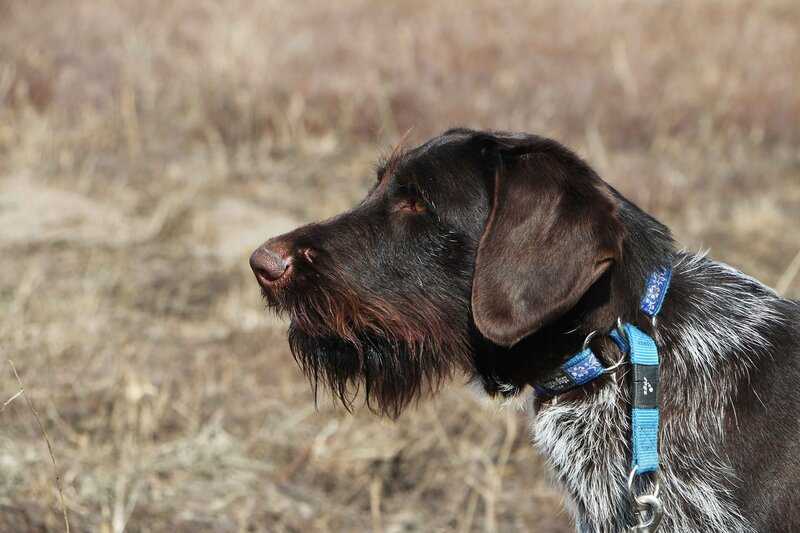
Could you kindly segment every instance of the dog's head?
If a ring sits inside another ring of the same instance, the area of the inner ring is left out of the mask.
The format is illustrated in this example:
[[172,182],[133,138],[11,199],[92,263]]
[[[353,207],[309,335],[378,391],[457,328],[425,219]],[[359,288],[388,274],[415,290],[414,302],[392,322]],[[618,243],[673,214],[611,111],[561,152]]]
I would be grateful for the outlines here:
[[253,253],[250,262],[268,305],[290,317],[289,341],[293,354],[314,385],[325,383],[349,407],[362,387],[369,406],[395,417],[409,402],[437,386],[456,369],[475,374],[477,353],[510,347],[571,309],[603,273],[620,257],[623,230],[614,197],[593,171],[574,154],[553,141],[529,135],[500,134],[453,129],[412,150],[395,153],[378,168],[375,185],[360,204],[346,213],[320,223],[308,225],[268,241]]

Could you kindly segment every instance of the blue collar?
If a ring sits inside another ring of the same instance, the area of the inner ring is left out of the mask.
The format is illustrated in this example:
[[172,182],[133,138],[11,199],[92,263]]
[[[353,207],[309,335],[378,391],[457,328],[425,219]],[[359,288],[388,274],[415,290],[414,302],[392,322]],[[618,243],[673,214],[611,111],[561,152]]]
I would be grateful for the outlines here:
[[[632,368],[631,415],[631,433],[632,467],[629,479],[629,491],[634,478],[640,475],[657,472],[660,464],[658,449],[659,417],[659,376],[660,364],[657,346],[653,338],[630,323],[625,323],[610,332],[609,336],[629,359]],[[617,365],[605,367],[596,356],[588,344],[591,334],[584,343],[583,349],[568,360],[534,387],[537,395],[546,397],[554,396],[586,384],[615,369]],[[672,271],[668,266],[652,272],[648,277],[644,294],[640,303],[640,310],[650,318],[655,329],[657,316],[661,309],[671,281]],[[652,496],[657,499],[657,490]]]
[[[583,348],[564,362],[561,366],[547,374],[538,383],[534,384],[534,390],[539,397],[553,397],[582,386],[604,375],[610,370],[599,359],[585,341]],[[670,284],[672,272],[670,268],[664,267],[655,271],[648,276],[644,293],[640,303],[640,308],[655,324],[655,318],[662,308]],[[608,334],[625,354],[631,354],[631,363],[637,364],[633,358],[637,356],[631,350],[626,338],[639,338],[636,332],[649,337],[631,324],[626,323],[613,330]],[[630,328],[636,330],[631,335],[627,335]]]
[[[634,504],[634,514],[639,514],[639,523],[634,529],[638,531],[654,531],[663,516],[663,506],[658,497],[658,472],[660,464],[658,447],[660,420],[659,405],[659,386],[660,362],[657,346],[653,338],[630,323],[620,324],[608,334],[628,359],[632,368],[631,391],[631,469],[628,478],[628,490]],[[588,345],[591,333],[580,352],[570,358],[542,382],[534,386],[538,396],[553,396],[583,385],[615,369],[618,365],[606,367],[600,362]],[[640,310],[650,317],[654,332],[656,327],[656,318],[662,307],[671,281],[672,271],[668,266],[655,271],[648,276],[645,291],[640,303]],[[649,474],[655,475],[655,487],[651,495],[636,496],[634,482],[637,478]]]

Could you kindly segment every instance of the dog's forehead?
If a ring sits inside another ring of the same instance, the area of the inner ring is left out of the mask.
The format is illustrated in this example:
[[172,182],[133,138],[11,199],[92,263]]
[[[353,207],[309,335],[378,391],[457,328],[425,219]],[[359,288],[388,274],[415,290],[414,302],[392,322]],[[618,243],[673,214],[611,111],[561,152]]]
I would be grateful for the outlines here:
[[401,182],[413,181],[422,186],[428,186],[436,188],[447,186],[456,176],[462,176],[471,169],[471,161],[466,150],[468,142],[471,136],[471,132],[459,130],[437,136],[414,148],[403,153],[393,170],[394,178]]
[[421,144],[407,153],[410,158],[423,158],[427,157],[432,158],[452,156],[454,151],[463,148],[470,139],[474,136],[475,132],[463,129],[455,129],[436,136]]

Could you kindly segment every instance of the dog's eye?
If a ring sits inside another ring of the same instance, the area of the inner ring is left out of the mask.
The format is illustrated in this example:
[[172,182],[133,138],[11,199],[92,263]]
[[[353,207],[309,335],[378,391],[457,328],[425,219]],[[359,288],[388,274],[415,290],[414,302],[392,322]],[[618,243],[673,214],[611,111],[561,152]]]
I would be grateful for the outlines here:
[[428,210],[427,205],[416,186],[412,184],[408,184],[398,188],[396,192],[396,199],[394,203],[395,210],[410,213],[422,213]]
[[412,213],[422,213],[426,211],[427,207],[422,199],[411,197],[401,199],[395,204],[395,208],[399,211],[407,212]]

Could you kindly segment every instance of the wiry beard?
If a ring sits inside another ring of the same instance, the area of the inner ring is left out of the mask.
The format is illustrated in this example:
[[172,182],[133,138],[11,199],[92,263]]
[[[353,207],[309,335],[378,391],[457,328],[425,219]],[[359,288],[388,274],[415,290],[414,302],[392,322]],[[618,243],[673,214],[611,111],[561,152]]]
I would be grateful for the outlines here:
[[426,393],[435,391],[454,370],[453,364],[429,351],[421,352],[421,346],[398,342],[379,337],[359,339],[358,347],[339,338],[326,338],[310,337],[292,325],[289,330],[289,342],[293,355],[316,391],[321,382],[349,411],[363,389],[366,405],[374,412],[396,418],[408,404]]
[[316,396],[320,385],[329,390],[346,409],[351,410],[361,392],[369,409],[376,413],[395,418],[410,404],[426,394],[433,393],[458,369],[467,370],[471,359],[471,345],[468,333],[467,317],[458,319],[454,308],[444,313],[422,298],[414,302],[392,302],[373,296],[365,299],[329,279],[324,282],[313,283],[313,293],[297,298],[297,291],[277,290],[263,293],[270,308],[290,318],[289,343],[293,356],[309,380]]

